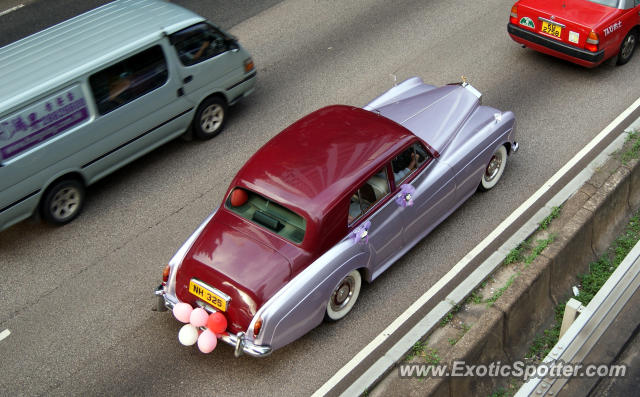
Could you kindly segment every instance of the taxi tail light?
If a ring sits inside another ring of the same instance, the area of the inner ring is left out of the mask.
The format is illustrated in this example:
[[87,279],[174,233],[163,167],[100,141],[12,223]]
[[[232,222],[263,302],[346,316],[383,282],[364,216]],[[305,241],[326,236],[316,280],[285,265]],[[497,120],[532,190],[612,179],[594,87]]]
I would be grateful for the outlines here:
[[253,334],[254,338],[258,336],[262,327],[262,322],[263,324],[262,318],[258,318],[258,319],[254,324]]
[[517,5],[513,5],[515,6],[512,6],[510,14],[512,24],[513,23],[517,23],[518,14],[517,13]]
[[585,50],[586,49],[592,52],[596,52],[598,51],[599,39],[597,34],[593,31],[591,31],[588,36],[586,40]]
[[167,265],[164,269],[163,271],[162,278],[163,283],[165,283],[165,285],[168,281],[170,271],[170,267]]
[[247,73],[253,70],[255,66],[253,61],[252,58],[249,58],[244,61],[244,69],[245,73]]

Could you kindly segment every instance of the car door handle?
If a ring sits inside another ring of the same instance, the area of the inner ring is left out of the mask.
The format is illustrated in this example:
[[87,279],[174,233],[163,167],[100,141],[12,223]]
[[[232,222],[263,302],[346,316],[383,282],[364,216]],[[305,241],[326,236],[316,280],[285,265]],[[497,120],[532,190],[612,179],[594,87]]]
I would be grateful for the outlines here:
[[183,80],[184,85],[185,84],[191,82],[193,80],[193,76],[192,75],[188,75],[190,76],[186,76]]

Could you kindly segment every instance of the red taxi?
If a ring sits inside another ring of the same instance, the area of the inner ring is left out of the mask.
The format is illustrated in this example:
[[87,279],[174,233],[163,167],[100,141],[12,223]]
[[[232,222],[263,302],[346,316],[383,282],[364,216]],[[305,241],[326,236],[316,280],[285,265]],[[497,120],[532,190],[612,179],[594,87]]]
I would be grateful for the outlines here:
[[514,4],[511,10],[508,32],[513,40],[529,48],[587,67],[594,67],[615,56],[618,66],[627,63],[633,55],[640,33],[640,0],[520,0]]

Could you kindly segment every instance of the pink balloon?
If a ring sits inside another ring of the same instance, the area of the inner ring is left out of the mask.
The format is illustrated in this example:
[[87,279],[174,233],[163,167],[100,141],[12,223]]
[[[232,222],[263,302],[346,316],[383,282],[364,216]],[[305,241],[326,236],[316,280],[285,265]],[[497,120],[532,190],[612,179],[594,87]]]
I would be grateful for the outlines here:
[[193,326],[198,327],[202,327],[206,325],[209,314],[202,308],[199,307],[195,309],[190,313],[190,321],[189,321]]
[[217,344],[217,338],[214,333],[207,329],[198,337],[197,343],[198,347],[201,352],[206,354],[212,352],[216,348]]
[[192,306],[188,303],[180,302],[175,305],[173,309],[173,313],[176,319],[183,323],[190,323],[190,316],[193,310]]

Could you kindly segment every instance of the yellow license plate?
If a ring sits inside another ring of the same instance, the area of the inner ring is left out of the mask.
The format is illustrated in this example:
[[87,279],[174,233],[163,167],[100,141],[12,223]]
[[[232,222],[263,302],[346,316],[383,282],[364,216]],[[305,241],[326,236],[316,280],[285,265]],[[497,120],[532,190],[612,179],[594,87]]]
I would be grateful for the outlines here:
[[542,21],[542,26],[541,30],[542,32],[553,36],[557,38],[560,38],[562,30],[562,27],[558,25],[544,21]]
[[191,279],[189,285],[189,292],[219,310],[224,312],[227,308],[227,305],[230,299],[227,295],[205,284],[198,280]]

